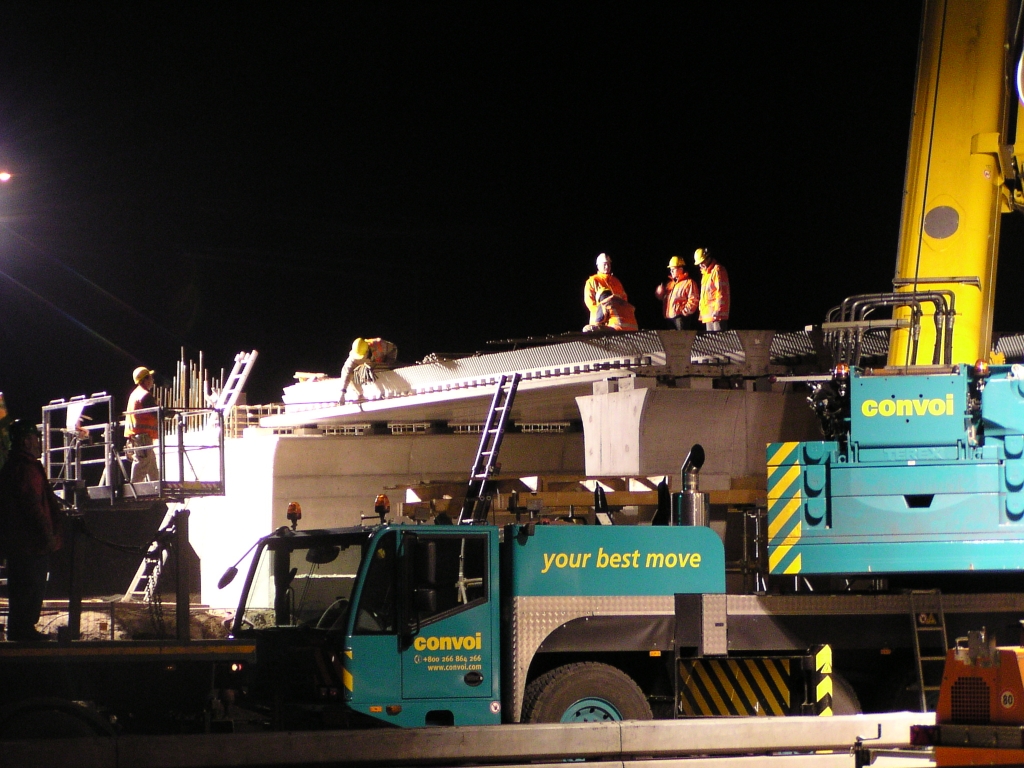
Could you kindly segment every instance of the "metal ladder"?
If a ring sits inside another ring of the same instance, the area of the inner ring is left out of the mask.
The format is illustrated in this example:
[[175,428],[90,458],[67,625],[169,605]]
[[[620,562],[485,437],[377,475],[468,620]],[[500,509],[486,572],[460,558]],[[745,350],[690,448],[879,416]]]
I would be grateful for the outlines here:
[[520,372],[501,376],[487,415],[473,466],[471,470],[466,494],[457,524],[469,524],[485,522],[488,514],[489,500],[483,493],[488,480],[495,470],[501,443],[510,412],[521,377]]
[[936,705],[948,648],[941,591],[937,590],[910,591],[910,616],[913,627],[915,659],[921,711],[926,712],[934,709]]
[[158,597],[155,591],[158,587],[161,572],[168,556],[168,543],[173,537],[175,522],[176,510],[168,509],[139,566],[122,600],[124,602],[142,601],[146,602],[157,601]]
[[223,384],[222,389],[216,393],[216,398],[213,397],[213,392],[206,393],[206,397],[211,406],[218,410],[228,410],[236,404],[240,393],[244,386],[257,357],[257,350],[250,352],[239,352],[234,359],[234,367]]

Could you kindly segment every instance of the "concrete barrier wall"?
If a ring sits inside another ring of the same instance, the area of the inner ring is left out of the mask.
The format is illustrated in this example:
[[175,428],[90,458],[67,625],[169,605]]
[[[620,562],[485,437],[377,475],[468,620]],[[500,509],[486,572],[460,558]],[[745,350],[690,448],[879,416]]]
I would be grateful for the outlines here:
[[[226,496],[197,499],[191,503],[191,541],[202,562],[202,601],[214,607],[231,608],[236,606],[243,581],[241,576],[225,591],[215,587],[220,575],[258,538],[287,523],[286,513],[289,501],[300,503],[303,516],[299,527],[312,528],[359,525],[361,514],[372,515],[374,498],[388,487],[430,481],[466,481],[480,440],[476,435],[452,435],[276,436],[258,433],[226,442]],[[503,473],[512,474],[583,473],[583,434],[509,434],[504,437],[500,457]],[[239,568],[243,573],[249,562],[248,557]]]
[[696,442],[703,445],[708,459],[700,477],[704,490],[729,489],[731,478],[765,474],[765,445],[772,441],[820,439],[820,431],[803,395],[739,390],[652,388],[640,388],[576,398],[584,424],[586,472],[590,476],[641,475],[651,476],[677,473],[690,447]]

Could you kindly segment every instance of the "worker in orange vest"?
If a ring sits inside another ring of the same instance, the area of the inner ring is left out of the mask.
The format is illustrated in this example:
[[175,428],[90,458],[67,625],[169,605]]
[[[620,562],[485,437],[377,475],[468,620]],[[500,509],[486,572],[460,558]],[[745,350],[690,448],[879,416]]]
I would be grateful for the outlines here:
[[611,273],[611,259],[606,253],[600,253],[596,260],[597,272],[586,281],[584,292],[584,302],[590,312],[589,324],[582,329],[586,332],[607,328],[618,331],[633,331],[638,330],[634,307],[628,302],[628,298],[622,283]]
[[694,254],[694,261],[701,271],[701,286],[699,304],[699,321],[705,325],[705,330],[711,332],[728,330],[728,321],[730,310],[730,286],[727,272],[715,259],[710,256],[707,248],[697,248]]
[[136,386],[129,399],[126,415],[124,432],[132,460],[130,483],[149,481],[154,482],[160,479],[155,452],[152,447],[158,439],[158,404],[152,393],[155,383],[153,371],[143,366],[135,369],[133,375]]
[[658,285],[654,294],[663,302],[663,312],[669,327],[678,330],[696,330],[698,303],[699,305],[699,286],[687,273],[683,259],[677,255],[671,257],[668,266],[670,276],[667,282]]

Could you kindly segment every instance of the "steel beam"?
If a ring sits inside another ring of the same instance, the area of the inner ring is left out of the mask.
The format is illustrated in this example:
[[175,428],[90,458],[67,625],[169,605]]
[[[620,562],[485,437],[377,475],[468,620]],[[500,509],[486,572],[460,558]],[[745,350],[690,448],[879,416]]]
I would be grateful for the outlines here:
[[[615,723],[484,726],[391,730],[332,731],[104,738],[4,742],[4,764],[33,767],[63,764],[71,754],[82,768],[178,768],[258,765],[442,765],[483,763],[509,765],[588,758],[612,765],[670,767],[677,759],[686,758],[686,768],[697,768],[714,757],[716,768],[764,764],[770,755],[773,766],[853,767],[852,753],[855,748],[888,749],[908,746],[910,725],[934,723],[934,716],[926,713],[891,713],[823,718],[727,718]],[[812,755],[820,750],[835,750],[833,755]]]

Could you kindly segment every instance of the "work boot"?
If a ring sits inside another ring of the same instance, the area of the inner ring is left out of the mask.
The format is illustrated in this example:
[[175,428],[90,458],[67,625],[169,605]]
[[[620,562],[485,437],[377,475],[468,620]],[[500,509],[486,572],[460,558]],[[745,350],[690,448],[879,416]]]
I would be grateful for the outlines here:
[[51,639],[49,635],[40,632],[34,628],[24,632],[8,632],[8,640],[16,642],[35,642],[50,641]]

